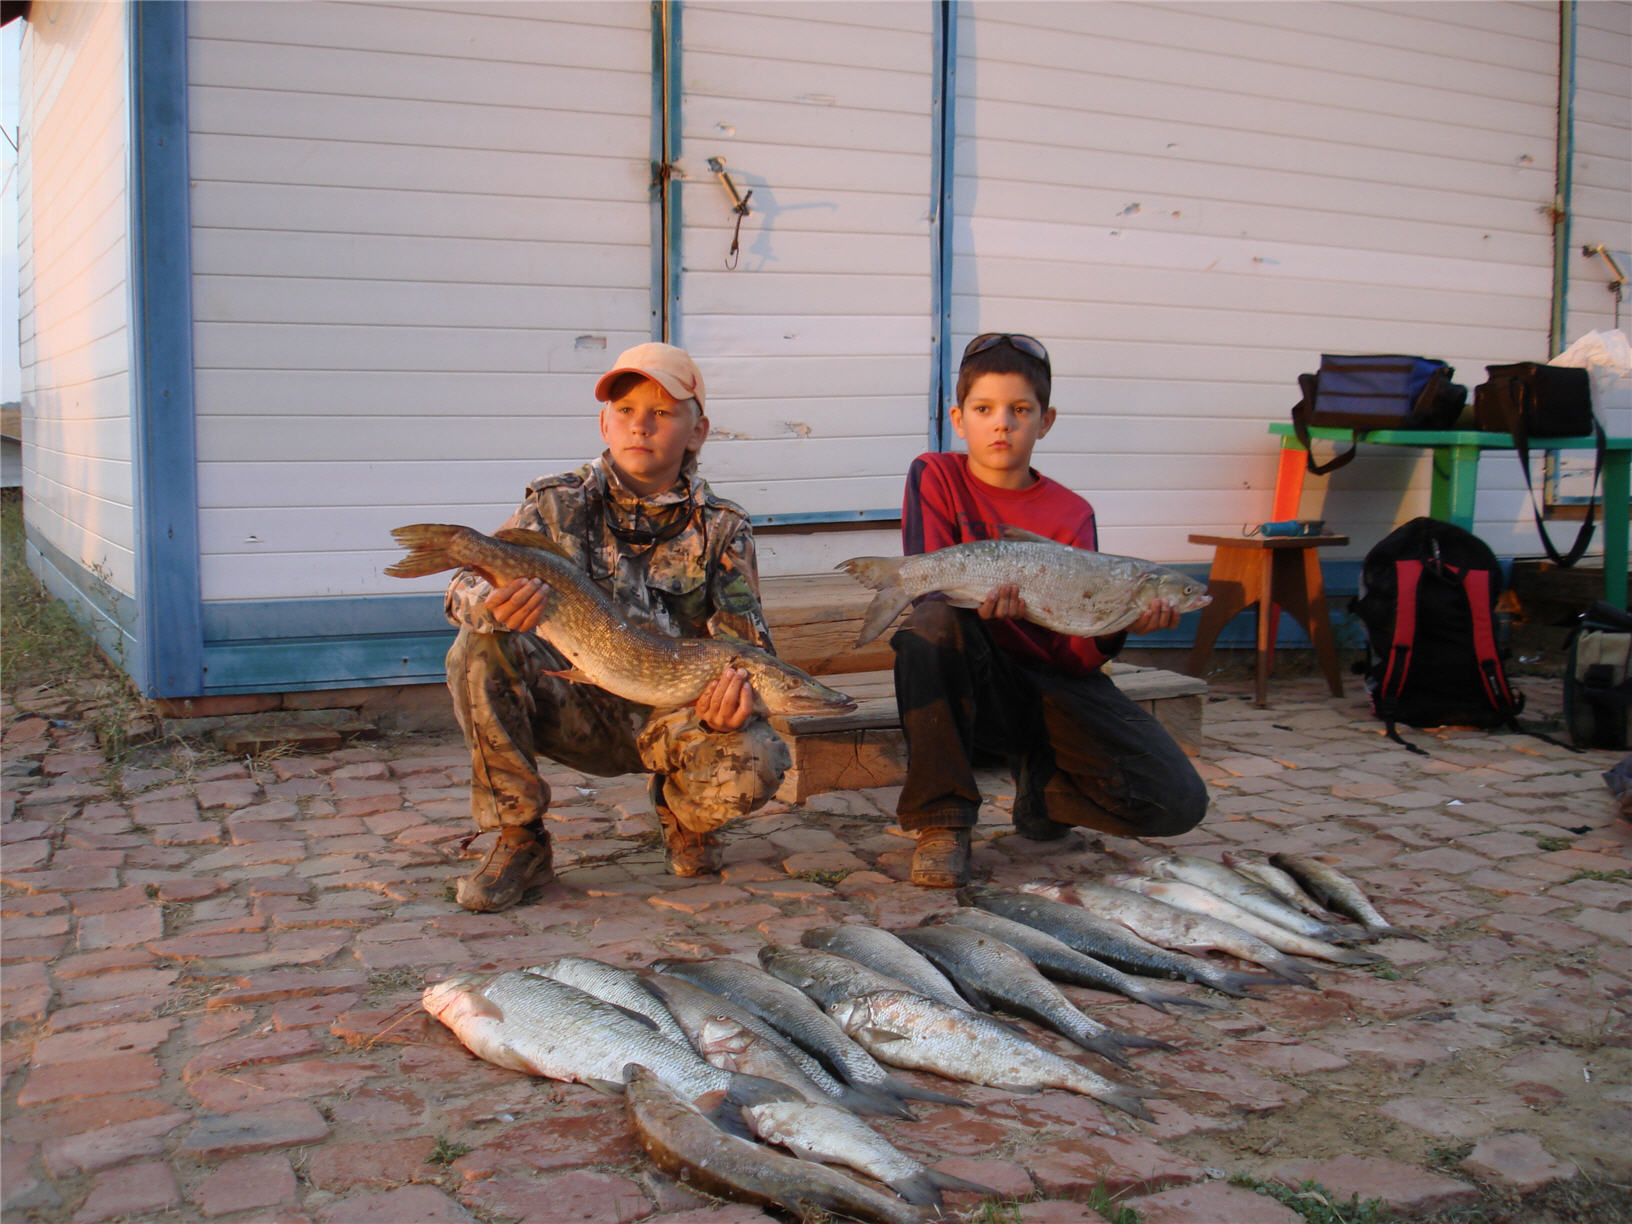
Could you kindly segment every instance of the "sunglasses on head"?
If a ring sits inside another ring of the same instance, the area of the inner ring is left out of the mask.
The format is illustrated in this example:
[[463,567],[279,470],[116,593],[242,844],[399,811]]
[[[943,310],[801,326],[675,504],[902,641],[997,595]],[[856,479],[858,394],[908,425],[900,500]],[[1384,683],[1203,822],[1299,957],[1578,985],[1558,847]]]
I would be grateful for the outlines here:
[[1050,358],[1044,345],[1034,338],[1028,335],[1014,333],[982,333],[970,341],[963,354],[963,360],[1006,343],[1011,347],[1042,362],[1045,367],[1051,368]]

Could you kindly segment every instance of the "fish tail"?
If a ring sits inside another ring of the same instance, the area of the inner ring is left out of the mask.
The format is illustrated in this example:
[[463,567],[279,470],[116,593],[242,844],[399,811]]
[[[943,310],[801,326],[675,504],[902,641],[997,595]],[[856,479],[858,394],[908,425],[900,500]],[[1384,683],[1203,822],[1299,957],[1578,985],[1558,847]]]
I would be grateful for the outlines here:
[[1158,1039],[1141,1035],[1121,1032],[1117,1032],[1110,1038],[1118,1046],[1125,1049],[1153,1049],[1171,1052],[1175,1051],[1179,1048],[1168,1042]]
[[881,1086],[900,1098],[946,1104],[965,1104],[961,1099],[916,1086],[890,1074],[883,1082]]
[[899,570],[903,559],[879,557],[859,557],[844,561],[838,567],[862,584],[878,592],[867,609],[855,645],[860,646],[878,637],[908,604],[910,596],[900,585],[898,580]]
[[1379,953],[1356,948],[1335,948],[1330,952],[1326,954],[1333,962],[1351,965],[1367,965],[1385,962],[1387,958]]
[[404,578],[418,577],[460,567],[462,563],[452,556],[451,544],[455,536],[464,529],[458,526],[443,524],[414,524],[393,529],[391,534],[400,545],[409,550],[408,555],[385,569],[384,573],[389,576]]
[[870,1088],[864,1085],[843,1084],[844,1091],[834,1098],[836,1103],[854,1113],[878,1116],[889,1116],[914,1120],[915,1116],[898,1098],[888,1093]]
[[1108,1035],[1093,1036],[1074,1034],[1067,1034],[1076,1044],[1089,1051],[1124,1069],[1132,1069],[1132,1063],[1122,1051],[1118,1042]]
[[1367,928],[1375,937],[1386,938],[1398,938],[1411,940],[1419,942],[1430,942],[1427,937],[1417,932],[1400,927],[1385,924],[1380,926],[1372,926]]
[[1102,1094],[1095,1094],[1095,1098],[1103,1103],[1146,1122],[1155,1122],[1156,1120],[1139,1095],[1134,1091],[1126,1089],[1120,1089]]
[[926,1169],[921,1169],[917,1172],[891,1181],[887,1183],[896,1194],[905,1201],[916,1206],[933,1207],[938,1213],[944,1206],[941,1192],[930,1172]]
[[993,1197],[1001,1197],[1001,1193],[991,1187],[930,1168],[925,1170],[925,1176],[941,1191],[959,1191]]
[[1287,980],[1275,975],[1264,973],[1248,973],[1229,970],[1220,970],[1210,976],[1204,984],[1235,997],[1247,997],[1249,991],[1258,987],[1287,984]]

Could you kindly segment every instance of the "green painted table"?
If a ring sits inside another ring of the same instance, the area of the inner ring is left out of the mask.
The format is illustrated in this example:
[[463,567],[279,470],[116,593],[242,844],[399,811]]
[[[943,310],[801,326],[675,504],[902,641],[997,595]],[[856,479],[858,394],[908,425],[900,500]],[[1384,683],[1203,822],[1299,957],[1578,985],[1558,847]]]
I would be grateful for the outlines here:
[[[1429,514],[1473,531],[1478,463],[1483,451],[1515,449],[1510,434],[1467,430],[1431,431],[1380,430],[1359,433],[1358,442],[1374,445],[1431,449],[1434,453]],[[1618,607],[1627,607],[1629,520],[1629,463],[1632,459],[1632,437],[1608,437],[1602,480],[1602,530],[1606,601]],[[1304,450],[1289,422],[1270,423],[1269,432],[1280,437],[1282,446],[1273,511],[1274,519],[1295,519],[1305,471]],[[1594,437],[1535,439],[1531,450],[1594,451]],[[1309,430],[1311,438],[1347,443],[1354,436],[1350,430],[1318,427]]]

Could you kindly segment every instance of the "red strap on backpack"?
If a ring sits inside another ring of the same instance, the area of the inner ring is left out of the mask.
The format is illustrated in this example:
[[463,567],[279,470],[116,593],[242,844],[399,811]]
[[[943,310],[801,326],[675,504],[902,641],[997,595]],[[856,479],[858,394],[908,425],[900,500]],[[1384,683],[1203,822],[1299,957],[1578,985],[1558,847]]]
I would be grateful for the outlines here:
[[1483,570],[1473,570],[1462,575],[1462,582],[1468,601],[1472,618],[1472,638],[1481,678],[1487,697],[1495,709],[1513,708],[1514,700],[1499,663],[1491,614],[1490,574]]
[[1394,625],[1387,666],[1377,696],[1378,712],[1388,718],[1386,706],[1391,706],[1403,689],[1409,671],[1416,632],[1417,592],[1424,564],[1416,560],[1396,560],[1397,590]]

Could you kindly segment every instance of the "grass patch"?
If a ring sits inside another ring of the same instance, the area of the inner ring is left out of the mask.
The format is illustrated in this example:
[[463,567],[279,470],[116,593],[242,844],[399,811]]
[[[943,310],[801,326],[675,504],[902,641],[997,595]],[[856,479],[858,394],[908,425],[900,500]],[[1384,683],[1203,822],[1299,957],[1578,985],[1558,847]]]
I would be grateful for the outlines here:
[[827,871],[817,870],[809,870],[792,873],[794,878],[805,881],[815,883],[826,888],[834,888],[852,872],[848,869]]
[[1242,1174],[1229,1177],[1229,1184],[1250,1190],[1274,1199],[1313,1224],[1384,1224],[1393,1214],[1382,1199],[1374,1198],[1362,1201],[1354,1194],[1346,1203],[1317,1182],[1306,1180],[1294,1188]]
[[67,605],[51,596],[27,567],[24,522],[20,497],[8,489],[0,503],[0,682],[9,690],[33,686],[52,685],[106,673],[108,664]]
[[1632,869],[1621,869],[1605,870],[1585,869],[1576,872],[1563,883],[1572,883],[1582,880],[1591,880],[1603,882],[1618,882],[1632,880]]
[[1571,849],[1574,843],[1574,839],[1527,830],[1526,835],[1532,837],[1540,849],[1546,852],[1555,852]]
[[1112,1193],[1102,1178],[1083,1200],[1085,1205],[1100,1214],[1111,1224],[1140,1224],[1141,1214],[1135,1208],[1116,1202],[1121,1195]]
[[451,1141],[444,1137],[439,1137],[435,1146],[426,1159],[426,1163],[448,1166],[472,1150],[469,1145],[455,1141]]
[[999,1201],[985,1200],[959,1217],[961,1224],[1021,1224],[1020,1202],[1009,1200]]

